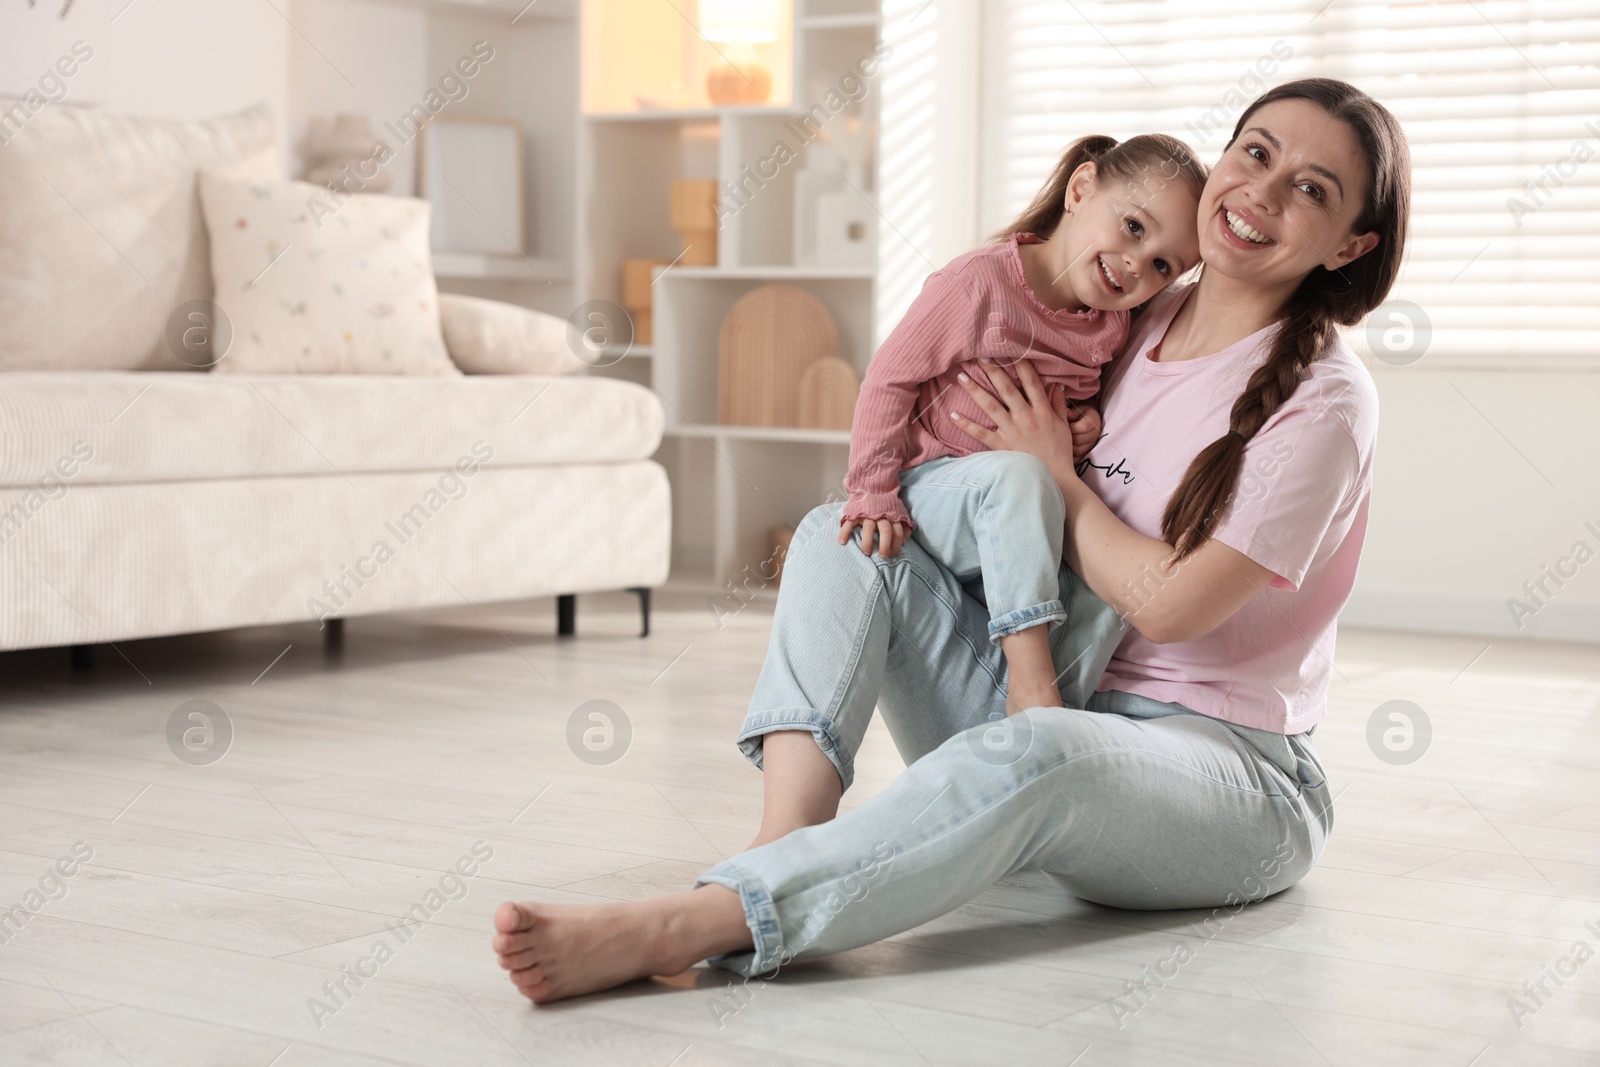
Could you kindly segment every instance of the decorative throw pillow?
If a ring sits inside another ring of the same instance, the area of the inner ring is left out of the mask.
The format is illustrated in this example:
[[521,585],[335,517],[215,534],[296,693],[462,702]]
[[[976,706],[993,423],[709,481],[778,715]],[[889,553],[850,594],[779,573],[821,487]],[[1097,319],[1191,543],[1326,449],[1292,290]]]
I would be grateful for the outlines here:
[[202,168],[254,180],[273,180],[282,175],[270,111],[263,105],[209,120],[175,120],[140,117],[62,103],[42,108],[18,126],[16,104],[0,99],[0,366],[0,370],[200,370],[168,341],[169,324],[186,304],[212,296],[208,242],[195,187]]
[[200,180],[203,209],[209,231],[216,304],[231,326],[231,343],[213,372],[237,374],[336,374],[457,375],[442,340],[429,245],[430,205],[419,199],[359,194],[337,198],[325,187],[303,182],[243,182],[204,172]]
[[442,330],[452,361],[467,374],[504,374],[553,375],[571,373],[587,365],[573,352],[566,320],[545,313],[497,301],[452,294],[439,295]]

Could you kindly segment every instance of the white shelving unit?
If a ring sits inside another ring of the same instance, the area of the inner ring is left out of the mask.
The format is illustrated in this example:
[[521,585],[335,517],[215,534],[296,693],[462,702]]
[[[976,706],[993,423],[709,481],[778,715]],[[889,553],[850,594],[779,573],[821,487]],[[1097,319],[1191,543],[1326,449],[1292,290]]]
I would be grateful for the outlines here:
[[436,278],[441,279],[518,281],[523,282],[570,283],[572,279],[570,263],[547,258],[469,253],[434,252],[433,265]]
[[[724,191],[743,180],[751,194],[721,219],[717,266],[673,266],[658,274],[654,288],[654,337],[648,358],[623,360],[597,371],[651,386],[662,398],[668,424],[658,457],[674,484],[673,586],[713,594],[758,573],[770,554],[769,530],[795,524],[812,506],[839,492],[848,459],[849,431],[718,425],[718,339],[723,320],[736,299],[763,285],[779,283],[804,289],[826,304],[837,324],[841,356],[863,374],[873,351],[875,267],[799,267],[795,248],[796,182],[810,143],[802,120],[856,63],[872,56],[881,23],[876,0],[794,0],[787,34],[790,68],[774,72],[774,85],[790,87],[768,107],[686,106],[655,110],[632,107],[616,85],[618,67],[600,41],[584,40],[584,54],[611,65],[583,71],[587,112],[580,118],[578,164],[579,198],[574,301],[620,300],[622,260],[635,256],[672,260],[682,250],[679,235],[669,227],[669,191],[674,178],[712,178]],[[582,33],[605,32],[608,16],[629,7],[626,0],[586,0]],[[748,175],[782,141],[797,157],[755,187]],[[868,83],[863,120],[873,126],[878,87]],[[655,70],[651,93],[675,72]],[[703,75],[690,59],[684,81]],[[589,79],[604,77],[605,85],[591,94]],[[697,41],[683,39],[686,55],[701,47]],[[664,35],[673,29],[664,22],[652,31]],[[877,184],[869,170],[866,194]]]
[[486,0],[388,0],[388,2],[407,6],[436,9],[442,11],[465,11],[492,14],[497,20],[516,19],[516,24],[538,21],[574,21],[578,11],[578,0]]
[[803,16],[798,23],[800,28],[808,30],[828,30],[862,28],[877,28],[881,22],[881,16],[876,12],[848,12],[839,14],[823,14]]
[[[564,317],[591,300],[620,301],[622,260],[637,256],[673,261],[682,246],[669,224],[669,188],[678,177],[738,183],[782,141],[795,156],[722,218],[716,266],[673,265],[656,280],[654,342],[605,353],[590,373],[636,381],[661,395],[668,425],[657,458],[668,470],[674,493],[673,586],[714,593],[769,558],[769,530],[792,524],[841,486],[848,458],[848,431],[717,425],[718,339],[723,319],[736,299],[774,282],[803,288],[827,305],[837,324],[841,355],[864,374],[874,341],[876,267],[801,267],[796,256],[796,178],[816,137],[808,117],[860,62],[872,57],[881,25],[877,0],[789,0],[779,40],[760,54],[773,73],[771,104],[713,107],[703,86],[721,51],[698,34],[695,2],[647,5],[628,0],[386,0],[390,14],[375,22],[371,0],[296,0],[296,13],[313,21],[318,39],[360,32],[406,62],[388,71],[383,102],[357,97],[309,50],[302,61],[321,78],[299,104],[299,117],[357,108],[381,117],[405,111],[476,39],[492,42],[497,55],[450,114],[515,117],[525,130],[525,254],[434,254],[440,289],[509,301]],[[867,78],[862,120],[874,125],[879,87]],[[869,196],[876,186],[875,165],[857,185]]]

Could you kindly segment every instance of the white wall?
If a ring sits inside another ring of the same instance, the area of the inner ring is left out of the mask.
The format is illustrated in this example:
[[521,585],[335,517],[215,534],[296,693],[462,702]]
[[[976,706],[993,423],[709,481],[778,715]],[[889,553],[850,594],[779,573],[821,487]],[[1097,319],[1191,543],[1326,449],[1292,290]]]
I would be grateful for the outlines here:
[[[416,141],[404,146],[382,126],[417,105],[445,71],[479,39],[490,39],[497,56],[469,86],[469,96],[447,106],[446,115],[517,114],[523,121],[528,140],[529,245],[537,254],[571,258],[575,194],[570,178],[576,134],[575,21],[553,23],[524,18],[515,30],[498,14],[456,14],[379,0],[132,0],[74,0],[67,19],[57,17],[65,0],[38,0],[31,10],[23,0],[0,0],[0,96],[25,94],[80,39],[93,48],[93,55],[66,83],[65,101],[165,117],[194,118],[222,114],[263,100],[273,109],[286,174],[299,178],[303,171],[302,146],[310,116],[362,111],[398,155],[386,168],[393,193],[411,195],[415,190]],[[570,69],[575,77],[552,84],[552,69]]]
[[414,194],[417,143],[404,144],[383,128],[385,122],[394,121],[422,99],[428,87],[427,13],[422,9],[375,0],[292,0],[273,0],[288,7],[299,31],[291,40],[287,67],[290,89],[288,117],[295,150],[290,172],[297,178],[303,175],[301,152],[310,116],[350,112],[367,114],[376,133],[397,155],[384,169],[391,179],[390,194]]
[[[1504,636],[1551,637],[1600,641],[1600,398],[1600,372],[1430,369],[1427,356],[1412,368],[1373,366],[1381,407],[1371,527],[1354,596],[1342,618],[1354,624]],[[1505,601],[1525,595],[1522,584],[1541,578],[1541,566],[1555,566],[1581,539],[1596,555],[1560,586],[1547,580],[1543,606],[1518,629]]]
[[93,49],[93,56],[68,80],[64,102],[101,105],[129,112],[176,118],[199,118],[233,111],[260,101],[268,103],[279,123],[280,147],[286,154],[289,142],[283,120],[289,109],[289,23],[268,4],[181,0],[76,0],[65,20],[58,17],[65,0],[39,0],[31,10],[23,0],[8,0],[0,6],[0,94],[19,95],[35,88],[41,76],[80,39]]

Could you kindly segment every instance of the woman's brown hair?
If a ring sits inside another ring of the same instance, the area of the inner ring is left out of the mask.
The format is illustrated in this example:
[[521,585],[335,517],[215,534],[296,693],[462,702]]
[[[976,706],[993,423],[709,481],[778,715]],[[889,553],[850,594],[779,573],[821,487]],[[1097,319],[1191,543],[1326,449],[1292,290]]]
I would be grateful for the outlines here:
[[1353,326],[1385,300],[1399,270],[1408,226],[1411,177],[1409,148],[1399,123],[1389,111],[1357,88],[1336,79],[1310,78],[1278,85],[1252,102],[1239,119],[1224,151],[1230,148],[1255,111],[1274,100],[1295,99],[1311,100],[1352,129],[1361,145],[1368,167],[1367,195],[1361,211],[1352,224],[1352,234],[1377,233],[1380,243],[1372,250],[1332,272],[1319,264],[1305,277],[1282,309],[1282,322],[1265,363],[1255,371],[1230,411],[1229,431],[1198,453],[1169,501],[1162,520],[1162,538],[1175,547],[1174,561],[1181,561],[1205,544],[1229,501],[1241,471],[1246,444],[1293,393],[1307,367],[1326,353],[1336,337],[1336,325]]
[[992,240],[1001,241],[1017,233],[1033,233],[1043,239],[1049,239],[1065,215],[1065,197],[1068,184],[1074,172],[1085,162],[1096,163],[1096,180],[1116,179],[1152,194],[1169,180],[1183,180],[1198,198],[1208,177],[1208,169],[1195,158],[1191,149],[1179,139],[1163,134],[1140,134],[1122,142],[1106,135],[1091,135],[1080,138],[1065,149],[1045,185],[1022,214],[1009,225],[993,235]]

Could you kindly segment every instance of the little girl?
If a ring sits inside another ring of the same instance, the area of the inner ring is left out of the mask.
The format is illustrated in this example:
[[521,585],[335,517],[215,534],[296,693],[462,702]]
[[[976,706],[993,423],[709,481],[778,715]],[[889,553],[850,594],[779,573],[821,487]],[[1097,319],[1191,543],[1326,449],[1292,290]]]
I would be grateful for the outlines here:
[[1041,464],[1017,453],[987,453],[959,427],[961,417],[986,423],[984,415],[957,384],[974,358],[1006,368],[1029,359],[1070,421],[1075,458],[1082,459],[1098,439],[1101,424],[1094,409],[1068,404],[1096,396],[1102,366],[1119,352],[1128,334],[1130,313],[1198,262],[1197,209],[1207,171],[1180,140],[1164,135],[1139,135],[1121,143],[1107,136],[1087,136],[1069,146],[1032,205],[992,243],[959,257],[930,278],[869,365],[854,417],[840,545],[860,526],[860,550],[894,556],[912,532],[921,546],[963,582],[981,574],[991,640],[999,643],[1007,663],[1007,712],[1063,704],[1047,636],[1067,615],[1060,591],[1065,512],[1058,491]]

